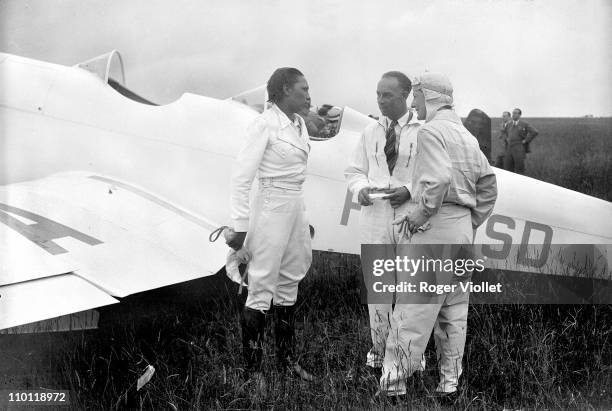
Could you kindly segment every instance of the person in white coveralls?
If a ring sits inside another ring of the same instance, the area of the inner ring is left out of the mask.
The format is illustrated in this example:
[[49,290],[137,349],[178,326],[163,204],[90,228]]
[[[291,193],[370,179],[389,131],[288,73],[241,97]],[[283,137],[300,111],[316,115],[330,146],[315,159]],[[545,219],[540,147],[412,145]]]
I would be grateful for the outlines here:
[[[358,196],[359,203],[362,205],[360,217],[360,240],[362,244],[386,244],[393,248],[402,239],[398,227],[393,225],[393,221],[400,216],[406,214],[406,207],[411,196],[410,190],[412,186],[417,145],[417,133],[422,123],[417,120],[416,113],[408,109],[407,100],[411,91],[411,80],[404,74],[397,71],[391,71],[382,75],[377,85],[377,102],[382,115],[379,120],[368,125],[361,136],[345,170],[349,189]],[[380,376],[385,350],[385,343],[389,334],[393,299],[391,294],[386,301],[378,300],[368,304],[372,344],[366,358],[366,364],[374,375]],[[373,200],[370,196],[374,194],[384,194],[384,198]]]
[[[404,217],[395,222],[407,224],[411,234],[410,245],[426,244],[472,244],[475,230],[491,215],[497,196],[496,177],[484,154],[480,151],[478,141],[463,125],[460,118],[453,109],[453,87],[445,75],[426,73],[413,80],[413,107],[417,110],[418,118],[427,121],[418,131],[418,146],[413,181],[413,205]],[[418,369],[430,335],[433,328],[440,370],[440,379],[436,389],[437,396],[453,401],[457,396],[458,380],[462,372],[462,360],[466,337],[469,294],[458,286],[454,291],[432,296],[425,304],[399,304],[393,314],[392,324],[401,331],[390,335],[387,341],[381,386],[390,395],[401,395],[406,393],[406,382],[413,372]],[[448,274],[448,281],[452,283],[462,280],[455,271]],[[423,232],[417,229],[427,223],[431,227]],[[410,350],[406,352],[403,348],[408,346]]]

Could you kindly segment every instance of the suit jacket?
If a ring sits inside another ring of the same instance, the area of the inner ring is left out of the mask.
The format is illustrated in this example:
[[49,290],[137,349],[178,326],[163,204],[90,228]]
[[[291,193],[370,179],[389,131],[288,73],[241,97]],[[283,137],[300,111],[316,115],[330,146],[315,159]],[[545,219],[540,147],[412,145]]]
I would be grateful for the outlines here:
[[507,123],[504,129],[504,133],[507,137],[508,145],[509,146],[520,144],[524,146],[526,153],[530,152],[529,144],[538,134],[538,130],[525,121],[521,119],[519,119],[516,126],[514,124],[514,120]]

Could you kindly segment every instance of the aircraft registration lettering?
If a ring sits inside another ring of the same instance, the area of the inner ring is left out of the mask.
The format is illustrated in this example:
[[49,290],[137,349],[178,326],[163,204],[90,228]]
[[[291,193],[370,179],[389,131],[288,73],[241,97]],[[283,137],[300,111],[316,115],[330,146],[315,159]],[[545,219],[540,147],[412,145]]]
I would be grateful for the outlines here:
[[[550,252],[553,234],[553,230],[550,226],[530,221],[526,221],[519,249],[517,263],[522,265],[535,267],[538,268],[542,267],[546,262]],[[532,231],[540,231],[544,233],[544,239],[541,251],[537,256],[537,258],[532,258],[528,256],[528,246]]]
[[361,209],[361,205],[359,203],[353,202],[353,195],[351,191],[347,188],[343,210],[340,222],[340,225],[344,225],[344,226],[348,225],[348,221],[350,216],[351,210],[359,211]]
[[[67,237],[71,237],[87,244],[92,245],[102,244],[103,242],[95,238],[67,226],[34,213],[12,206],[6,204],[0,203],[0,222],[11,228],[51,254],[55,255],[69,252],[51,240]],[[21,216],[35,222],[35,224],[27,224],[20,221],[7,213],[10,213]]]
[[496,231],[495,226],[497,223],[505,225],[508,229],[513,230],[515,229],[515,222],[513,218],[498,214],[494,214],[489,217],[486,226],[486,236],[492,239],[502,241],[503,245],[501,249],[499,250],[494,249],[491,245],[485,244],[482,247],[482,252],[486,257],[501,260],[508,257],[512,244],[512,236],[507,233]]
[[[539,268],[545,264],[548,258],[550,252],[553,236],[553,231],[552,227],[548,225],[526,220],[520,242],[517,258],[517,263],[521,265]],[[514,232],[517,227],[515,219],[501,214],[493,214],[488,218],[485,228],[486,237],[502,242],[501,247],[487,244],[483,244],[482,249],[483,255],[489,258],[500,260],[506,259],[510,254],[513,243],[513,238],[510,233]],[[352,210],[360,210],[362,206],[353,201],[353,196],[351,191],[347,189],[340,224],[347,227],[349,219]],[[544,238],[541,245],[530,244],[529,242],[532,236],[535,232],[540,232],[544,234]],[[536,257],[529,256],[529,246],[533,254],[533,246],[540,246],[542,248],[535,253]],[[507,228],[504,231],[502,227]]]
[[[542,267],[547,261],[551,247],[553,235],[553,229],[548,225],[526,220],[521,239],[518,251],[517,260],[517,264],[527,266],[538,268]],[[502,248],[498,250],[493,248],[494,246],[487,244],[483,244],[482,249],[482,254],[489,258],[501,260],[508,258],[513,244],[512,236],[506,232],[498,231],[496,224],[503,225],[509,230],[514,231],[516,226],[515,220],[510,217],[498,214],[493,214],[488,219],[486,225],[485,232],[488,237],[502,242]],[[541,244],[529,244],[532,233],[537,231],[544,233],[544,239]],[[535,254],[538,257],[529,257],[529,250],[533,256],[534,252],[534,247],[542,247]]]

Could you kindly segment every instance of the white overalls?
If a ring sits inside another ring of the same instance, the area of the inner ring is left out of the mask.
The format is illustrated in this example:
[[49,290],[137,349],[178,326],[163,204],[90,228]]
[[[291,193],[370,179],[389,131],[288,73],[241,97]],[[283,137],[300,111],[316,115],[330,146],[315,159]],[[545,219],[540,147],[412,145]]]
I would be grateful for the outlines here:
[[[484,222],[491,213],[497,196],[496,177],[486,158],[479,148],[478,142],[463,125],[456,113],[449,109],[439,110],[427,101],[428,122],[418,132],[419,149],[416,156],[414,198],[409,206],[429,217],[430,229],[415,233],[409,241],[410,244],[459,244],[470,245],[473,240],[473,231]],[[393,395],[406,393],[406,379],[421,367],[420,363],[433,328],[440,370],[440,379],[436,392],[453,392],[457,390],[458,380],[462,372],[462,360],[466,338],[469,292],[464,292],[459,285],[455,291],[433,297],[426,303],[412,304],[398,299],[391,321],[392,326],[397,332],[390,334],[387,342],[380,388]],[[451,284],[457,284],[462,279],[450,273],[447,280]],[[426,258],[441,258],[441,255],[425,255]]]
[[[302,186],[305,178],[309,147],[307,130],[303,119],[297,115],[294,123],[275,105],[258,116],[249,127],[245,144],[236,159],[231,188],[231,216],[234,230],[238,232],[248,231],[244,246],[252,255],[248,268],[248,295],[245,307],[261,311],[269,310],[272,299],[275,305],[292,306],[296,301],[299,282],[303,279],[311,264],[312,256],[309,226],[305,213]],[[259,179],[258,190],[250,204],[249,195],[256,173]]]
[[[364,131],[345,171],[345,175],[348,181],[349,189],[356,194],[365,187],[386,188],[394,188],[404,186],[410,191],[412,187],[412,180],[417,143],[417,133],[422,123],[417,120],[414,112],[409,122],[410,110],[398,122],[396,129],[398,156],[392,175],[390,175],[384,149],[386,142],[386,133],[391,120],[383,116],[379,122],[369,125]],[[388,200],[374,200],[371,206],[362,206],[360,217],[360,239],[362,244],[397,244],[400,238],[399,227],[392,224],[395,218],[405,214],[407,203],[393,210]],[[382,366],[385,344],[390,328],[390,317],[392,309],[392,300],[384,304],[368,304],[372,343],[372,347],[367,355],[366,362],[368,366],[378,368]]]

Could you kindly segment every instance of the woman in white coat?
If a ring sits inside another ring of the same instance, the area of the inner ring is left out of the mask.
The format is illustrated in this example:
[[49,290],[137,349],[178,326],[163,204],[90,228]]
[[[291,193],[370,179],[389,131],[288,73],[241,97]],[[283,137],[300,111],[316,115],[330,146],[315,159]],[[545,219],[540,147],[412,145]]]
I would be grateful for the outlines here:
[[[303,74],[295,68],[279,68],[272,75],[267,84],[270,107],[255,119],[248,128],[246,140],[235,162],[231,190],[231,215],[235,236],[227,244],[237,250],[244,246],[252,256],[248,266],[248,295],[241,319],[243,351],[247,369],[253,377],[265,382],[261,373],[264,330],[268,311],[272,308],[275,320],[276,351],[278,363],[284,370],[289,369],[303,379],[312,380],[312,375],[305,371],[297,362],[294,337],[295,307],[299,282],[303,279],[311,264],[312,256],[309,225],[306,218],[302,186],[306,176],[307,161],[310,149],[308,132],[304,121],[297,113],[310,106],[309,86]],[[254,178],[258,178],[258,191],[250,203],[250,192]]]

